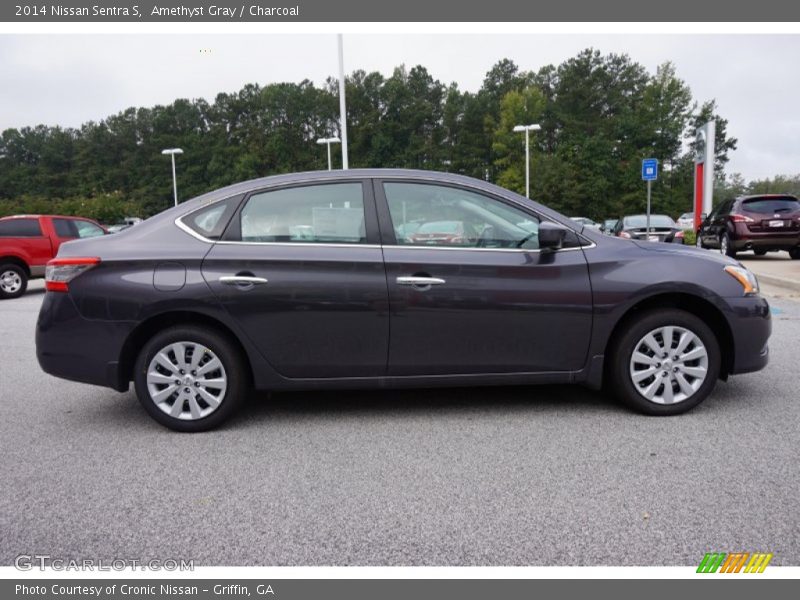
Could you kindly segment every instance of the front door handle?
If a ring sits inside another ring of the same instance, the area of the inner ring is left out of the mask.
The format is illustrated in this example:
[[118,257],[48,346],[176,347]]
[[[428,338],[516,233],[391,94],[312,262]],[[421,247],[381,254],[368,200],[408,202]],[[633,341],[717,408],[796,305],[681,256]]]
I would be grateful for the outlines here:
[[425,276],[397,276],[396,281],[397,285],[427,287],[434,285],[441,285],[446,283],[444,279]]
[[269,282],[266,278],[251,276],[239,275],[234,276],[221,276],[219,280],[222,284],[231,285],[246,286],[261,285]]

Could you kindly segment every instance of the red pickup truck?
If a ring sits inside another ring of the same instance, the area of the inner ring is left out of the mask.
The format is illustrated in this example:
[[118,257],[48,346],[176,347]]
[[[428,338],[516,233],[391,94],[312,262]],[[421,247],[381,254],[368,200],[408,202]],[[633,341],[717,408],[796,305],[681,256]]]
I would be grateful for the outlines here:
[[23,215],[0,218],[0,300],[18,297],[25,293],[29,278],[44,277],[47,262],[56,255],[61,244],[72,239],[99,236],[107,233],[105,229],[93,220],[77,217],[42,215]]

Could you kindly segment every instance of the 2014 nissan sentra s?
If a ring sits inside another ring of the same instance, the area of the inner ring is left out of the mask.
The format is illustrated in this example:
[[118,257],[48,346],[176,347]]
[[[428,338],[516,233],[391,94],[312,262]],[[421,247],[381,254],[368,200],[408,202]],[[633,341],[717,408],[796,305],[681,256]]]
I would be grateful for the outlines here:
[[606,386],[633,409],[652,415],[674,415],[691,409],[708,397],[718,379],[761,369],[767,364],[771,324],[768,304],[759,294],[756,278],[736,260],[697,248],[611,238],[514,193],[485,182],[450,174],[404,170],[350,170],[282,175],[237,184],[187,201],[118,234],[66,243],[47,267],[45,295],[36,331],[37,357],[44,371],[56,376],[125,391],[132,380],[142,406],[158,422],[177,431],[205,431],[229,418],[251,387],[261,390],[564,383]]

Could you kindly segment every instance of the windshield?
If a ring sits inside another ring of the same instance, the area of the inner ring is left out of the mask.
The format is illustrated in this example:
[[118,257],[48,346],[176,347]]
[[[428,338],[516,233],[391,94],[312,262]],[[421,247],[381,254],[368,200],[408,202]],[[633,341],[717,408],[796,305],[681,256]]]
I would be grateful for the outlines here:
[[[667,227],[671,228],[676,226],[674,222],[668,215],[650,215],[650,226],[661,228]],[[632,228],[643,228],[647,227],[647,219],[646,215],[636,215],[634,216],[626,217],[624,221],[625,227]]]
[[760,213],[771,213],[769,214],[794,212],[800,210],[800,201],[792,197],[765,197],[763,198],[755,198],[743,201],[742,205],[742,209],[749,212]]

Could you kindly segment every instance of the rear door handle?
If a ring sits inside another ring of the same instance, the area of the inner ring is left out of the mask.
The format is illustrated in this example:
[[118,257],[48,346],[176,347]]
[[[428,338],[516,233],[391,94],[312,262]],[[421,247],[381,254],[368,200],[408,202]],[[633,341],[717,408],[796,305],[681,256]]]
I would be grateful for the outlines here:
[[251,276],[237,275],[235,276],[222,276],[218,279],[222,284],[231,285],[247,286],[267,284],[269,282],[266,278]]
[[397,285],[426,287],[434,285],[441,285],[446,283],[444,279],[424,276],[397,276],[396,281]]

